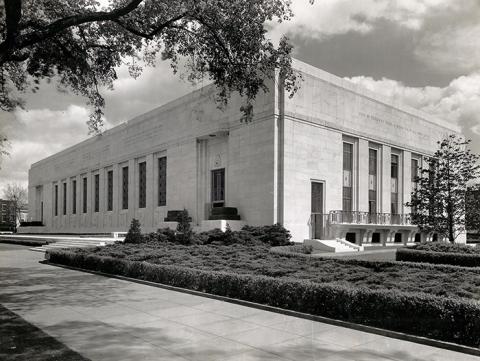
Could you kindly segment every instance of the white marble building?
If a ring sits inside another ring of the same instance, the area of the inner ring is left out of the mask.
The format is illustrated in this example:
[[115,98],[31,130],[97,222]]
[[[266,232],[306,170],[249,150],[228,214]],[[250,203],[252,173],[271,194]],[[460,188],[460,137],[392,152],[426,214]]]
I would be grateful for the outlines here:
[[451,133],[460,133],[458,127],[387,99],[312,66],[296,61],[293,66],[303,74],[304,80],[298,93],[291,100],[279,84],[272,84],[268,93],[259,95],[254,107],[254,120],[249,123],[241,122],[241,98],[233,97],[224,111],[219,110],[213,100],[214,87],[208,86],[153,110],[32,165],[29,174],[30,221],[43,221],[44,227],[35,227],[35,231],[53,233],[100,233],[126,230],[132,218],[140,219],[143,231],[151,231],[163,226],[167,211],[187,208],[196,226],[211,227],[219,221],[209,221],[212,205],[236,207],[243,223],[227,221],[237,227],[242,224],[261,225],[279,222],[291,231],[295,241],[311,238],[342,238],[359,244],[412,241],[434,237],[419,234],[408,218],[409,209],[404,204],[410,199],[413,172],[422,166],[422,157],[433,153],[437,146],[436,142]]

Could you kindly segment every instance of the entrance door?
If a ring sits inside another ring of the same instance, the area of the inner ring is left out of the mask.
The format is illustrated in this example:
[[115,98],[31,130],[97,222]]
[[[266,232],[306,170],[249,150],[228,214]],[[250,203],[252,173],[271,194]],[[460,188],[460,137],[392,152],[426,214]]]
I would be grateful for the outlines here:
[[317,182],[311,182],[311,210],[312,216],[311,223],[313,228],[312,233],[313,238],[318,239],[322,239],[324,234],[324,230],[325,224],[324,225],[323,194],[323,183]]
[[211,195],[212,207],[223,207],[225,203],[225,169],[224,168],[220,169],[212,170],[211,176],[212,175]]

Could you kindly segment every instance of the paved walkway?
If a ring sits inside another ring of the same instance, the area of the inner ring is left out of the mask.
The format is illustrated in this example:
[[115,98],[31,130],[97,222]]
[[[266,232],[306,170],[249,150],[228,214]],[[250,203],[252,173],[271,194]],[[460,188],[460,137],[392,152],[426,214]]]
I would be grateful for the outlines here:
[[168,360],[172,361],[187,360],[199,361],[204,360],[241,361],[256,360],[321,360],[325,361],[368,360],[396,360],[400,361],[417,360],[478,360],[477,357],[311,321],[163,289],[40,264],[42,254],[30,251],[25,247],[0,244],[0,303],[91,360]]

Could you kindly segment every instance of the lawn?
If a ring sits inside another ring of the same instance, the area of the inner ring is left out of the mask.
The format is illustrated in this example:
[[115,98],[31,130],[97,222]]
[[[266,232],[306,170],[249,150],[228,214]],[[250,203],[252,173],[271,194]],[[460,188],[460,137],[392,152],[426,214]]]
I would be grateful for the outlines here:
[[74,251],[83,254],[93,254],[135,261],[146,261],[150,263],[165,265],[173,265],[198,270],[231,272],[236,274],[259,275],[288,279],[305,280],[316,283],[338,284],[348,286],[364,286],[370,289],[393,289],[405,292],[418,292],[436,296],[460,298],[480,301],[480,269],[390,262],[369,262],[349,260],[323,259],[306,258],[302,259],[270,253],[268,246],[226,245],[191,245],[187,246],[168,243],[143,243],[134,245],[128,244],[118,244],[91,249],[79,249]]

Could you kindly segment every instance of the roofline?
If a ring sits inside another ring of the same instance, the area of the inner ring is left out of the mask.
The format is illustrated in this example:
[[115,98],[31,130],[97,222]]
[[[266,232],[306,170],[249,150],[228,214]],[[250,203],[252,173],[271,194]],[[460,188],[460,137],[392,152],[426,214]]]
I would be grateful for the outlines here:
[[356,84],[350,81],[318,68],[297,59],[293,59],[292,66],[295,70],[300,71],[313,76],[334,85],[370,99],[387,105],[396,109],[399,111],[418,117],[432,124],[446,128],[454,132],[461,133],[461,129],[459,126],[444,119],[438,118],[430,114],[399,102],[392,97],[381,95],[368,89],[360,84]]

